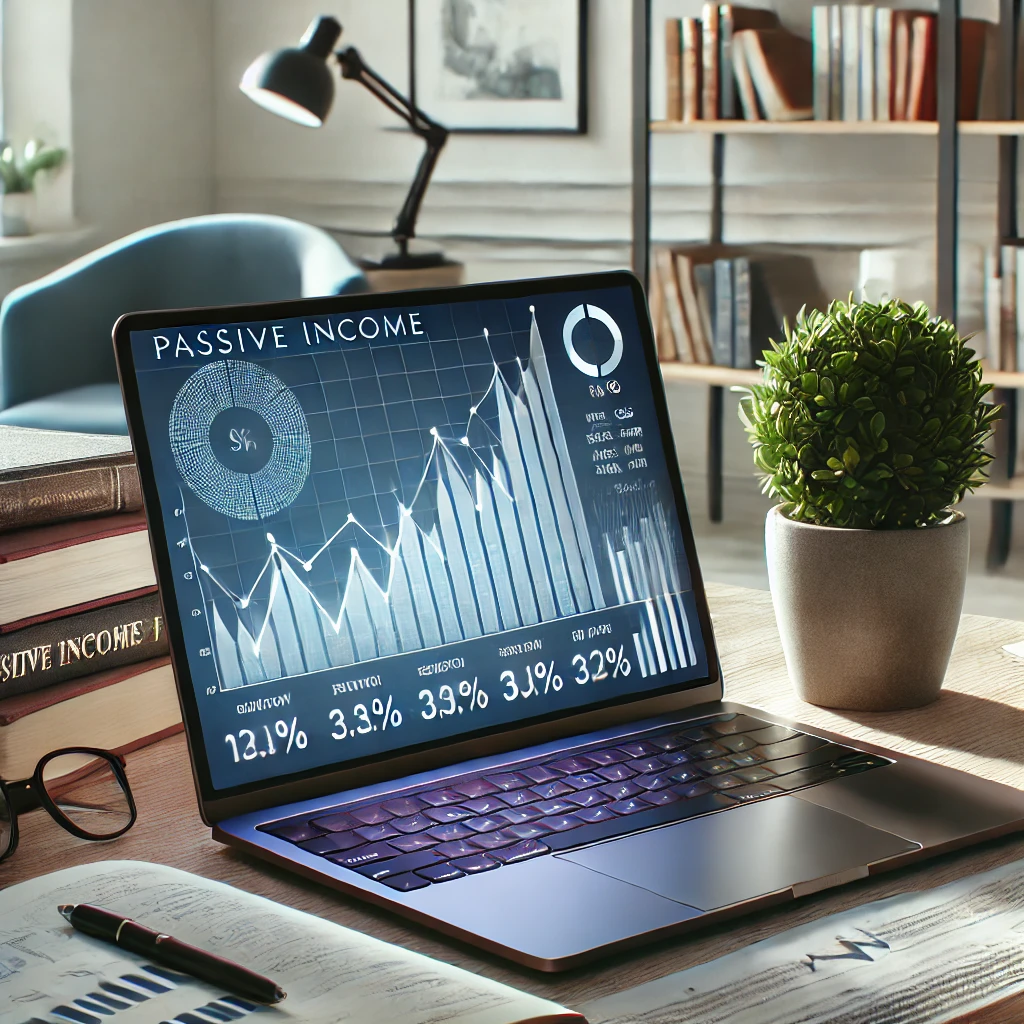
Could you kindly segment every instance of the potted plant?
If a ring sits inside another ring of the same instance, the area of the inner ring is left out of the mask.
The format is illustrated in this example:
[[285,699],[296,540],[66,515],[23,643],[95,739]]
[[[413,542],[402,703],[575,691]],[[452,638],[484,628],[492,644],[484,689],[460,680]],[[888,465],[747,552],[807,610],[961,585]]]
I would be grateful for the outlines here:
[[984,400],[992,386],[982,382],[982,368],[952,323],[932,316],[923,304],[851,302],[800,315],[764,355],[762,384],[747,389],[739,408],[767,492],[781,500],[766,516],[766,547],[770,586],[788,669],[800,697],[814,704],[845,709],[879,710],[920,706],[938,698],[959,622],[967,573],[969,537],[965,516],[951,507],[984,481],[982,470],[992,457],[984,450],[999,410]]
[[32,140],[26,144],[20,162],[12,145],[6,143],[0,151],[0,184],[2,188],[2,209],[0,213],[0,233],[4,236],[23,236],[31,234],[32,203],[36,176],[39,172],[58,169],[65,161],[67,154],[66,149],[50,146],[38,140]]

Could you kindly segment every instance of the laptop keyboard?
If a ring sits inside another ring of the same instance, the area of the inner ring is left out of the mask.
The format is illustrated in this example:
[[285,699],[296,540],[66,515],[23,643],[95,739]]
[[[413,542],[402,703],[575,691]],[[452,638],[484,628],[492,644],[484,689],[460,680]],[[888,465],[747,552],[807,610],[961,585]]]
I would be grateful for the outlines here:
[[441,787],[420,787],[383,800],[349,805],[259,826],[263,831],[403,893],[595,842],[785,794],[890,763],[887,759],[744,715],[722,715],[641,734],[613,743],[594,743],[544,759],[533,759],[489,773],[451,778]]

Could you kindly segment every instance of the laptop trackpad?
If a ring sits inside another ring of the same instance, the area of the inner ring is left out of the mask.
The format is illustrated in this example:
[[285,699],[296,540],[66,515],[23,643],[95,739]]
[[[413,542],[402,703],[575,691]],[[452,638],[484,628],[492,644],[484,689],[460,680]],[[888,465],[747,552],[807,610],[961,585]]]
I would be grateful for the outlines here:
[[557,856],[671,899],[707,911],[833,875],[846,875],[842,881],[864,876],[855,870],[878,860],[921,848],[918,844],[790,795],[721,812]]

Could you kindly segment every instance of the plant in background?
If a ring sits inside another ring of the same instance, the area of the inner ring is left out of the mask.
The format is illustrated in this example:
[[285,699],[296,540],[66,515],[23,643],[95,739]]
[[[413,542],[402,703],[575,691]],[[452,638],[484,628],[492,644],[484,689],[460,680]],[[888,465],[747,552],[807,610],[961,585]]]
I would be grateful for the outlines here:
[[801,312],[792,328],[784,326],[784,340],[764,353],[764,382],[746,390],[739,412],[753,446],[755,463],[764,475],[764,492],[779,498],[789,519],[826,526],[878,529],[924,527],[944,520],[948,508],[985,480],[982,470],[992,458],[984,449],[1000,410],[983,399],[993,386],[982,383],[982,368],[952,323],[932,316],[922,302],[912,307],[898,300],[856,303],[834,301],[826,311]]
[[20,163],[12,145],[6,143],[0,151],[0,182],[4,194],[29,193],[33,191],[36,175],[42,171],[55,170],[63,164],[67,156],[65,149],[47,145],[39,140],[32,140],[26,144]]

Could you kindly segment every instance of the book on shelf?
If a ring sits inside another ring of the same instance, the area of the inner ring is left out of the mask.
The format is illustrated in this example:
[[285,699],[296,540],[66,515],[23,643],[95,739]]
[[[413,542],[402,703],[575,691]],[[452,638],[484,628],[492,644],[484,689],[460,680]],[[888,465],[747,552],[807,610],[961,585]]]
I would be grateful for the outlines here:
[[859,105],[858,119],[862,121],[872,121],[875,117],[876,70],[875,36],[876,8],[872,3],[859,8],[860,18],[859,77],[858,84]]
[[702,10],[701,26],[703,63],[702,70],[702,119],[707,120],[717,120],[719,116],[719,88],[720,84],[719,61],[719,27],[720,19],[719,4],[705,3]]
[[[587,1024],[582,1014],[480,975],[213,880],[160,864],[126,860],[104,860],[38,876],[0,891],[0,945],[12,950],[14,968],[0,972],[0,999],[5,1005],[29,1007],[14,1017],[66,1021],[128,1020],[139,1021],[234,1021],[269,1010],[269,1017],[315,1024],[334,1024],[342,1020],[367,1024],[573,1024]],[[228,995],[221,987],[191,978],[153,966],[145,957],[74,933],[55,910],[62,903],[88,903],[110,909],[189,944],[209,950],[272,979],[287,992],[286,1000],[271,1009]],[[111,1011],[109,992],[131,996]]]
[[121,435],[101,435],[0,425],[0,532],[66,520],[100,516],[141,509],[142,499],[138,475],[129,439]]
[[733,366],[733,287],[732,260],[722,258],[714,261],[713,268],[714,293],[712,346],[715,365]]
[[30,777],[39,758],[51,750],[72,746],[88,746],[120,752],[137,749],[181,730],[181,713],[169,657],[161,657],[132,665],[113,668],[38,690],[0,699],[0,779],[18,779]]
[[861,33],[860,28],[860,6],[845,3],[840,8],[841,62],[839,73],[841,77],[841,121],[854,122],[860,120],[860,104],[859,100]]
[[702,309],[695,286],[693,261],[686,251],[676,251],[675,256],[676,275],[683,307],[689,329],[694,362],[708,364],[713,362],[710,330],[705,327],[705,318],[710,325],[710,314]]
[[0,535],[0,628],[66,609],[108,599],[115,595],[156,586],[144,513],[140,511],[86,520],[80,520],[18,530]]
[[874,121],[890,121],[892,117],[893,51],[893,9],[880,7],[875,10],[874,63]]
[[782,29],[752,29],[738,32],[734,38],[735,59],[737,66],[743,62],[766,118],[772,121],[808,120],[813,116],[811,43]]
[[665,61],[667,90],[666,97],[666,119],[671,120],[683,120],[682,41],[682,23],[680,18],[668,18],[665,24]]
[[702,40],[702,24],[697,18],[682,18],[681,23],[682,55],[681,59],[682,75],[682,121],[693,122],[701,119],[702,105],[702,73],[703,63]]
[[51,619],[0,635],[0,698],[29,692],[107,669],[133,664],[168,654],[168,644],[158,593],[153,589],[141,595],[68,616]]

